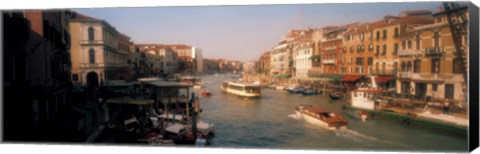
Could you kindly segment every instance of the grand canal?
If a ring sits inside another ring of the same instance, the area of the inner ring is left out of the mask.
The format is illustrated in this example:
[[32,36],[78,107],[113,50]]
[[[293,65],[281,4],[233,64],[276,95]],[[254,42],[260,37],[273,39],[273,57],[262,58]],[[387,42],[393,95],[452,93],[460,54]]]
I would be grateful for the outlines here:
[[[206,89],[213,94],[209,97],[200,97],[203,112],[200,117],[205,121],[216,124],[215,133],[211,146],[216,147],[245,148],[303,149],[379,150],[409,150],[432,151],[465,151],[467,147],[467,138],[430,130],[418,128],[393,121],[383,120],[371,120],[364,122],[354,120],[342,111],[341,106],[348,101],[340,100],[332,101],[329,97],[321,95],[307,96],[289,94],[283,91],[271,89],[262,89],[262,97],[255,99],[247,99],[222,92],[219,87],[223,80],[235,80],[229,75],[221,74],[217,76],[212,75],[202,77],[202,81],[206,83]],[[325,108],[338,114],[342,114],[348,119],[348,129],[335,131],[327,130],[298,119],[294,115],[294,107],[301,104],[308,104]]]

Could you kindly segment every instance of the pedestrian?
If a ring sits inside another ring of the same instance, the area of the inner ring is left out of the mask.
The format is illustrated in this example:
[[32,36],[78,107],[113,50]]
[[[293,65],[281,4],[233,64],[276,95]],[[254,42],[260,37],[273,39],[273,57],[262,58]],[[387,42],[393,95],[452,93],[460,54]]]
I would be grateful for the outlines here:
[[445,99],[443,106],[443,114],[448,115],[449,113],[450,106],[449,101],[448,99]]

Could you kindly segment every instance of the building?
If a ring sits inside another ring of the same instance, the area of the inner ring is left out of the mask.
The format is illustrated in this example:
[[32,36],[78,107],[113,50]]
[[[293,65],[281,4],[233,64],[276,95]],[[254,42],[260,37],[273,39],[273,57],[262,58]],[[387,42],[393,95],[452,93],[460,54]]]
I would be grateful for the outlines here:
[[346,72],[346,70],[344,66],[343,65],[344,61],[343,60],[343,52],[345,49],[344,45],[343,47],[343,42],[344,38],[343,33],[348,29],[344,26],[343,26],[324,32],[324,35],[320,42],[321,42],[320,53],[320,58],[322,63],[323,73],[326,74],[341,74]]
[[[455,41],[445,12],[441,9],[433,14],[434,23],[408,27],[408,28],[401,40],[401,49],[399,53],[400,59],[400,70],[397,75],[396,92],[403,96],[429,100],[438,100],[449,99],[455,102],[466,102],[466,87],[464,77],[464,73],[468,68],[465,57],[468,52],[466,37],[467,31],[457,33],[460,46],[467,51],[458,51],[455,46]],[[468,19],[468,6],[462,6],[455,10],[465,19]],[[457,16],[453,16],[454,20],[463,21]]]
[[70,22],[70,26],[72,38],[71,42],[72,46],[71,50],[72,52],[72,80],[76,85],[85,86],[92,86],[94,87],[100,85],[103,81],[110,80],[119,80],[122,72],[123,74],[128,68],[128,52],[127,45],[129,42],[129,37],[124,35],[117,31],[114,27],[104,20],[98,19],[77,13],[74,18]]
[[[4,93],[3,108],[3,135],[5,141],[50,141],[54,140],[58,141],[62,140],[66,141],[77,140],[77,118],[71,117],[72,113],[71,107],[75,104],[75,100],[71,100],[70,94],[72,87],[70,76],[71,71],[70,54],[70,30],[67,24],[73,13],[67,10],[55,11],[30,10],[21,12],[2,12],[3,52],[3,89]],[[71,118],[69,121],[61,120],[66,117]],[[61,137],[66,135],[69,136],[69,140]]]
[[271,60],[270,55],[271,51],[269,50],[268,50],[264,52],[261,56],[257,63],[257,73],[264,74],[264,75],[268,75],[270,71],[271,66],[270,65]]
[[300,35],[298,39],[295,40],[295,44],[293,56],[291,57],[294,57],[294,67],[295,77],[308,77],[308,73],[312,66],[312,58],[314,50],[314,43],[312,42],[313,32],[315,31],[311,30],[305,32]]
[[192,59],[194,59],[193,61],[195,70],[194,70],[195,72],[200,74],[203,73],[203,53],[201,48],[196,47],[192,47],[192,56],[191,54]]
[[159,55],[161,59],[162,71],[160,72],[168,74],[176,73],[178,69],[178,66],[177,53],[175,52],[171,49],[167,47],[166,47],[159,50]]

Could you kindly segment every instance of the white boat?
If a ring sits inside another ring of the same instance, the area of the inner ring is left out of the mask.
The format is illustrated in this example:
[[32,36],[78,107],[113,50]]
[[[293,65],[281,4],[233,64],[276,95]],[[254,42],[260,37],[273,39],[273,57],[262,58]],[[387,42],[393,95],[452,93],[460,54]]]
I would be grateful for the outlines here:
[[[204,134],[208,134],[212,133],[215,127],[215,125],[210,123],[204,122],[200,120],[198,120],[197,123],[197,130],[203,133]],[[158,117],[163,118],[171,121],[175,121],[177,123],[181,123],[186,120],[185,117],[185,116],[177,114],[168,114],[168,116],[167,116],[164,114],[163,114]]]
[[259,85],[249,84],[233,82],[224,81],[226,82],[222,83],[220,87],[222,91],[240,96],[247,97],[260,97],[261,95],[261,90]]
[[384,91],[383,89],[377,87],[374,76],[371,77],[372,86],[370,87],[362,87],[352,91],[351,94],[351,106],[357,108],[361,109],[374,110],[376,106],[375,103],[375,99],[376,97],[381,95]]
[[184,76],[185,77],[181,77],[180,80],[181,83],[193,84],[194,89],[200,89],[204,87],[205,87],[203,82],[201,82],[201,78],[200,77]]
[[331,130],[341,129],[345,129],[347,125],[347,121],[343,118],[343,116],[335,114],[335,113],[327,111],[327,110],[307,105],[300,105],[295,108],[296,114],[296,116],[308,122],[319,126],[326,129]]

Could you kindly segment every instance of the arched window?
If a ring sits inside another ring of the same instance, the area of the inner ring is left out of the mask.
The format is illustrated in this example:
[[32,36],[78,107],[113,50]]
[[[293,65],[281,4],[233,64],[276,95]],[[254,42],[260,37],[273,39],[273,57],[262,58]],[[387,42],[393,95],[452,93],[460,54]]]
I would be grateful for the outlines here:
[[410,72],[412,71],[412,65],[411,61],[408,61],[407,64],[407,71]]
[[89,51],[89,63],[95,63],[95,52],[93,48],[90,48]]
[[403,60],[401,63],[401,69],[402,71],[406,71],[406,64]]
[[88,40],[91,41],[95,40],[94,32],[94,28],[93,27],[89,27],[88,30]]

